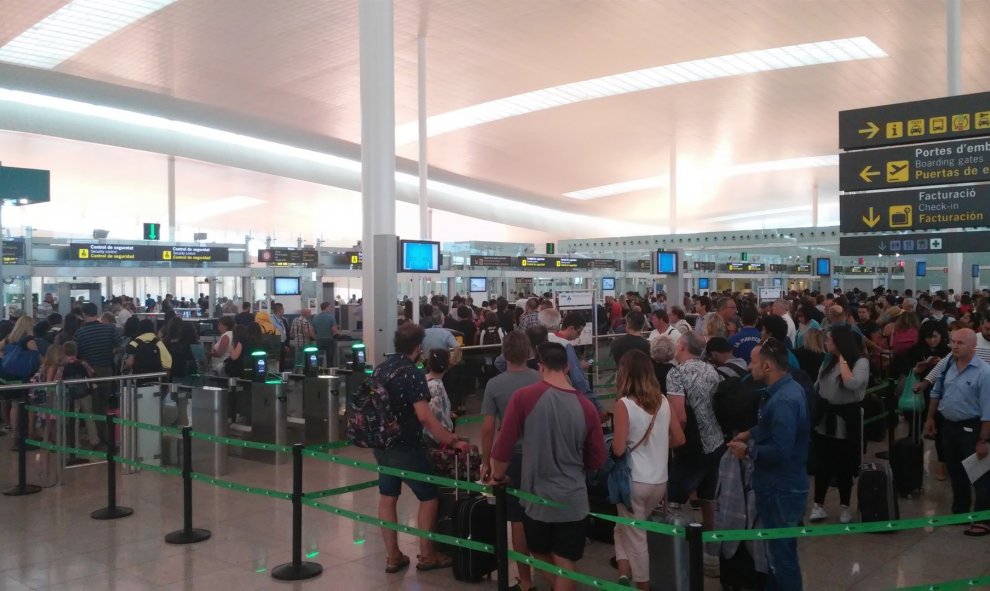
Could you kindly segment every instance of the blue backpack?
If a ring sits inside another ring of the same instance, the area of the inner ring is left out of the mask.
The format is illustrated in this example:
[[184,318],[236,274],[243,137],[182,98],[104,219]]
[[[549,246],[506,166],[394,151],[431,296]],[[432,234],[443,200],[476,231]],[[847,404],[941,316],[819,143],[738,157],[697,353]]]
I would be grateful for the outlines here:
[[25,347],[26,343],[23,340],[17,343],[11,343],[6,345],[2,361],[2,372],[7,376],[14,379],[27,380],[37,372],[40,367],[41,356],[39,351],[35,350],[30,350]]

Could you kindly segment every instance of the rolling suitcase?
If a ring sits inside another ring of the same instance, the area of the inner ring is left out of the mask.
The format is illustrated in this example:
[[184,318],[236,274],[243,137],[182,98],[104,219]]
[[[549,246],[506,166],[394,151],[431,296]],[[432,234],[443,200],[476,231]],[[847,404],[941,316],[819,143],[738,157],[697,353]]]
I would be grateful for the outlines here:
[[895,441],[890,449],[890,465],[897,494],[909,498],[916,491],[922,490],[923,486],[924,458],[924,443],[920,438],[921,430],[921,411],[911,413],[914,424],[912,435]]
[[[614,544],[614,531],[615,523],[589,515],[587,518],[587,537],[595,541],[610,544]],[[589,502],[590,512],[613,516],[618,515],[616,506],[610,503],[607,497],[602,497],[589,495]]]
[[[457,523],[458,503],[471,497],[478,496],[478,493],[467,491],[454,487],[439,487],[436,529],[437,533],[457,537],[458,535]],[[454,557],[458,547],[448,544],[441,543],[436,546],[438,551],[449,556]],[[460,470],[460,455],[456,453],[453,456],[453,469],[456,474]],[[470,455],[466,467],[470,470]]]
[[[653,532],[647,532],[647,540],[649,560],[649,588],[653,591],[688,591],[689,587],[690,569],[688,557],[688,547],[686,539]],[[689,517],[677,512],[658,510],[651,515],[650,520],[656,522],[669,524],[684,528],[691,522]]]
[[898,499],[894,492],[893,476],[889,464],[867,463],[861,465],[857,489],[857,499],[859,511],[861,515],[861,521],[866,522],[886,521],[899,519],[899,510]]
[[[489,544],[495,544],[497,527],[494,504],[489,503],[489,497],[478,496],[459,499],[456,503],[455,516],[456,537]],[[484,577],[489,576],[497,567],[495,555],[463,548],[455,548],[453,555],[453,575],[456,580],[466,582],[480,582]]]

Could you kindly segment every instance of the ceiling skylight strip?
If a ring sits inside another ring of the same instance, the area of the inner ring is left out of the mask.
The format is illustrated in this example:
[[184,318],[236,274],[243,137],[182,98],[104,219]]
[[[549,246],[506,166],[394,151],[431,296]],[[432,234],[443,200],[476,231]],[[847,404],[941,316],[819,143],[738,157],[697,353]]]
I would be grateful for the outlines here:
[[[474,105],[428,118],[428,136],[433,136],[510,117],[574,103],[673,85],[753,73],[823,64],[887,57],[886,53],[867,37],[857,37],[744,52],[666,65],[565,84]],[[418,140],[418,122],[413,121],[396,127],[396,143],[401,146]]]
[[175,2],[175,0],[73,0],[16,37],[0,48],[0,61],[47,69],[53,68],[92,45]]
[[[823,155],[730,165],[722,170],[720,175],[724,177],[761,173],[824,167],[838,166],[838,155]],[[564,196],[580,200],[588,200],[628,193],[636,191],[669,187],[669,176],[656,176],[605,185],[564,193]]]

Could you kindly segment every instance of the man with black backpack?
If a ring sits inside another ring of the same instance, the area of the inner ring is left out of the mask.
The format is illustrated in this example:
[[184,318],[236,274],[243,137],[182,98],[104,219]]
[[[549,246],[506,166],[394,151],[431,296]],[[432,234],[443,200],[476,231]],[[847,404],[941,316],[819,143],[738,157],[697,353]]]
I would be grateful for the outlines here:
[[126,347],[126,355],[123,368],[133,374],[155,373],[170,370],[172,365],[172,358],[167,347],[157,336],[154,331],[154,323],[146,318],[140,321],[138,336],[131,340]]
[[[348,437],[355,445],[372,448],[377,463],[382,466],[424,474],[433,474],[433,465],[421,434],[424,428],[441,444],[456,448],[465,454],[470,450],[469,443],[443,428],[430,409],[430,392],[424,374],[416,368],[415,363],[421,355],[425,332],[422,327],[410,322],[401,325],[395,333],[394,342],[396,353],[387,357],[348,402]],[[436,486],[421,481],[380,474],[378,518],[394,523],[398,521],[397,504],[402,482],[407,485],[419,501],[417,528],[432,532],[436,523],[438,508],[438,492]],[[433,541],[420,537],[417,571],[428,571],[452,566],[450,557],[435,552]],[[387,552],[386,573],[398,573],[410,564],[409,558],[400,552],[395,530],[381,528]]]

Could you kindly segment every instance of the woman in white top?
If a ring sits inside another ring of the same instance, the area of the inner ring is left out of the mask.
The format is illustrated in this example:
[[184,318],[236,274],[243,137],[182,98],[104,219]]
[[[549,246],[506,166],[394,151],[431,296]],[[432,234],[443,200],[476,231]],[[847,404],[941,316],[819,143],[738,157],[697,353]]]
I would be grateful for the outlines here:
[[[611,451],[614,457],[619,457],[631,450],[628,462],[630,467],[632,484],[631,491],[632,513],[621,502],[617,507],[619,516],[632,519],[644,520],[666,497],[669,449],[684,444],[685,437],[679,421],[671,421],[670,405],[662,394],[649,356],[641,351],[630,351],[623,356],[618,367],[616,386],[618,399],[615,408],[615,428]],[[622,525],[615,525],[615,547],[621,584],[626,584],[631,579],[639,589],[649,589],[649,560],[645,531]]]
[[233,346],[233,334],[234,323],[232,317],[228,316],[223,316],[218,321],[220,336],[217,341],[212,347],[209,354],[211,367],[214,374],[220,376],[224,376],[223,369],[224,365],[224,361],[230,357]]

